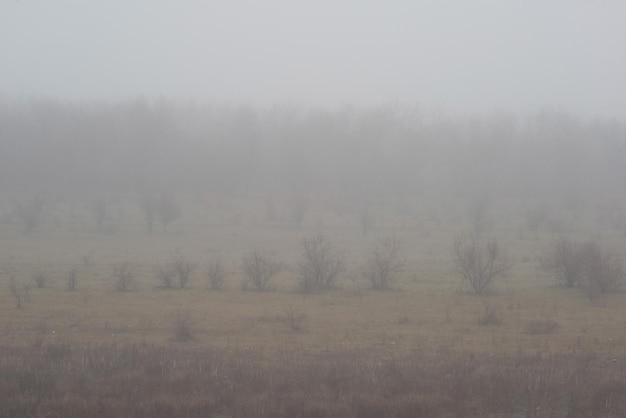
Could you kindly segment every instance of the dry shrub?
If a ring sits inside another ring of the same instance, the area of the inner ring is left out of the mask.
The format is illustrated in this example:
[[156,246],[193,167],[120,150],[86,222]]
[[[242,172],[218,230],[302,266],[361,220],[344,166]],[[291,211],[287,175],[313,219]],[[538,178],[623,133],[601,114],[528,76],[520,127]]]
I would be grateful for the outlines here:
[[478,318],[478,324],[482,326],[497,325],[501,325],[503,320],[502,317],[502,313],[501,309],[497,306],[486,301],[483,301],[484,308],[482,312]]
[[252,289],[258,291],[265,291],[272,290],[271,279],[284,268],[283,264],[275,260],[269,255],[254,247],[252,251],[242,257],[242,263],[245,279],[242,285],[242,290],[247,290]]
[[220,258],[215,258],[208,262],[207,276],[209,289],[214,290],[220,290],[224,287],[225,281],[225,273],[223,268],[222,263]]
[[532,335],[537,335],[552,334],[557,332],[559,328],[558,322],[551,320],[542,319],[540,320],[531,320],[527,322],[525,329],[525,333]]
[[284,310],[282,315],[278,315],[278,320],[286,325],[291,331],[296,332],[301,332],[305,331],[308,320],[308,315],[303,310],[291,305]]

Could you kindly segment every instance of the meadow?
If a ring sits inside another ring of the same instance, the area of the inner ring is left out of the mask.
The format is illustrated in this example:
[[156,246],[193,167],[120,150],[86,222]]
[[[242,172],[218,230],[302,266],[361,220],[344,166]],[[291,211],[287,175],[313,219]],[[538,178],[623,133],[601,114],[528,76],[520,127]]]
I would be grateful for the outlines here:
[[[592,300],[577,288],[566,289],[540,268],[540,260],[554,238],[563,233],[578,240],[592,238],[622,255],[626,247],[623,233],[584,215],[564,231],[547,228],[529,229],[510,201],[493,207],[484,237],[496,238],[516,260],[512,273],[495,283],[487,295],[473,295],[456,270],[451,252],[455,237],[471,229],[464,206],[451,201],[439,211],[419,207],[410,215],[380,205],[366,234],[352,210],[321,203],[311,205],[301,226],[294,225],[287,202],[277,202],[269,220],[265,199],[235,198],[184,199],[182,215],[165,230],[157,225],[148,233],[138,206],[128,197],[111,198],[103,225],[95,225],[91,201],[61,197],[50,208],[45,222],[27,233],[19,222],[4,223],[0,235],[2,282],[0,294],[0,346],[3,351],[0,416],[320,416],[569,416],[624,416],[626,412],[626,295],[620,291]],[[322,232],[345,257],[345,268],[332,291],[302,293],[297,287],[302,238]],[[364,275],[364,265],[376,239],[393,235],[400,241],[406,262],[388,291],[374,291]],[[242,256],[259,247],[286,266],[274,279],[270,291],[242,290]],[[154,274],[158,267],[175,255],[183,256],[196,266],[185,289],[162,289]],[[112,269],[121,260],[133,265],[134,284],[129,291],[116,291]],[[210,290],[207,280],[207,263],[219,256],[226,271],[224,289]],[[28,289],[19,308],[9,285],[9,279]],[[34,285],[32,275],[43,272],[47,282],[40,288]],[[67,279],[74,271],[77,288],[67,291]]]

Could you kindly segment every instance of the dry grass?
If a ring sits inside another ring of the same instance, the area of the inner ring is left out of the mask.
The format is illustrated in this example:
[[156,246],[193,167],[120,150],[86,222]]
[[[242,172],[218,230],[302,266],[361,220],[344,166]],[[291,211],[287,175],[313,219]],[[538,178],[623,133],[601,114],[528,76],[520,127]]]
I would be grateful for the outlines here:
[[[363,237],[358,222],[351,226],[326,228],[323,232],[346,254],[346,272],[339,278],[337,291],[308,295],[297,292],[299,239],[316,231],[278,225],[239,225],[195,224],[192,212],[186,221],[172,226],[171,232],[146,235],[141,224],[124,226],[125,234],[95,234],[74,224],[60,229],[42,227],[25,235],[19,227],[5,229],[0,237],[0,268],[21,281],[30,281],[32,271],[47,271],[46,287],[31,289],[29,301],[16,310],[7,275],[0,275],[0,362],[6,368],[14,357],[26,365],[47,355],[58,364],[71,363],[92,351],[89,356],[124,357],[123,350],[146,350],[147,356],[195,356],[199,352],[218,352],[230,359],[242,350],[262,359],[261,363],[243,357],[245,373],[259,373],[259,387],[267,387],[267,373],[279,373],[284,387],[296,387],[284,399],[283,414],[300,404],[314,416],[375,416],[390,402],[386,391],[391,391],[398,416],[466,416],[482,416],[458,412],[473,405],[463,384],[474,387],[489,378],[509,380],[511,387],[524,390],[527,401],[503,401],[509,413],[492,416],[519,416],[530,404],[544,408],[551,398],[539,399],[534,365],[508,378],[515,362],[525,362],[538,352],[552,360],[537,367],[554,378],[559,368],[565,377],[578,373],[577,362],[592,355],[596,369],[623,364],[626,341],[626,293],[607,294],[601,306],[592,304],[577,290],[558,287],[537,268],[541,252],[552,236],[522,239],[514,231],[498,230],[498,238],[519,261],[509,277],[495,284],[492,294],[485,297],[489,306],[495,307],[500,326],[481,326],[477,320],[486,313],[484,299],[467,294],[452,269],[452,243],[461,226],[453,224],[447,228],[424,227],[395,230],[406,248],[407,264],[390,292],[371,292],[360,270],[378,231],[385,236],[394,225],[371,229],[369,237]],[[111,397],[98,391],[111,415],[132,403],[146,416],[161,408],[175,416],[180,401],[199,412],[186,415],[210,416],[203,412],[229,410],[224,416],[249,416],[256,408],[274,405],[278,391],[237,389],[234,380],[223,401],[186,393],[170,394],[161,388],[183,382],[195,387],[205,381],[188,373],[158,372],[147,385],[152,401]],[[192,281],[190,287],[171,292],[156,288],[151,266],[167,261],[175,251],[200,266],[219,256],[228,274],[223,292],[208,291],[203,280]],[[276,292],[242,292],[237,284],[242,281],[241,256],[255,246],[276,254],[288,265],[275,279]],[[57,395],[69,398],[75,415],[91,415],[91,404],[78,402],[81,386],[63,373],[53,384],[55,395],[38,404],[17,402],[13,397],[20,389],[0,393],[0,404],[7,406],[0,415],[38,415],[27,408],[61,408],[55,401]],[[573,392],[588,415],[611,403],[604,398],[623,389],[624,372],[599,378],[588,394]],[[305,377],[318,367],[326,370],[322,386],[335,388],[331,403],[326,393],[306,397],[306,389],[293,386],[286,370],[296,371]],[[115,292],[110,281],[112,263],[128,259],[137,266],[135,292]],[[438,393],[417,390],[433,376],[422,373],[424,367],[437,367],[461,382],[456,387],[435,378],[433,386],[442,385]],[[124,379],[145,379],[150,367],[141,362],[125,370],[104,385],[110,395]],[[176,341],[176,312],[183,312],[190,321],[193,339]],[[498,359],[500,369],[485,377],[467,362],[471,359]],[[74,266],[81,266],[77,292],[65,291],[67,273]],[[626,250],[623,236],[606,233],[602,240],[617,251]],[[454,411],[445,408],[443,400],[461,397],[464,406]],[[45,393],[48,375],[29,376],[35,383]],[[84,370],[85,383],[97,378],[95,370]],[[476,411],[494,411],[496,406],[478,404]],[[338,364],[345,370],[333,377],[330,370]],[[417,361],[416,357],[438,360],[431,365]],[[407,379],[410,392],[395,388]],[[7,396],[15,401],[15,410],[2,401]],[[374,377],[392,388],[373,385]],[[241,390],[247,394],[238,402],[233,402]],[[342,363],[344,356],[354,356],[354,362]],[[404,372],[409,370],[417,376],[413,382]],[[20,376],[26,369],[8,370]],[[219,368],[206,374],[227,372]],[[88,253],[89,263],[81,262]]]

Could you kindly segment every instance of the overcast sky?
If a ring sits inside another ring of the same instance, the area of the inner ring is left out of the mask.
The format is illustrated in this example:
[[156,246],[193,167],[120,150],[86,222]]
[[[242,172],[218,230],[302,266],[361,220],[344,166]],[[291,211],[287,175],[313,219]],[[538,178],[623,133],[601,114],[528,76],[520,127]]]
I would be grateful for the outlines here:
[[581,114],[626,117],[626,0],[415,0],[411,1],[273,0],[244,1],[74,0],[0,0],[0,95],[11,98],[110,99],[157,98],[161,97],[216,102],[264,104],[287,103],[333,106],[347,104],[366,105],[394,102],[449,108],[464,111],[563,109]]

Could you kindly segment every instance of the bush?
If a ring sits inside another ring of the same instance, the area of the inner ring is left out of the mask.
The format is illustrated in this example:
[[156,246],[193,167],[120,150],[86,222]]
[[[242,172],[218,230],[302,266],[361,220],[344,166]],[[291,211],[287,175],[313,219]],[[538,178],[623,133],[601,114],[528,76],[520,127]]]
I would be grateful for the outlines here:
[[379,240],[367,259],[365,276],[371,283],[373,289],[378,290],[382,290],[390,288],[394,273],[400,272],[404,266],[406,261],[402,254],[402,243],[394,236]]
[[344,257],[342,253],[335,250],[331,242],[322,233],[309,238],[303,238],[301,242],[302,252],[301,260],[299,264],[300,276],[300,287],[303,292],[313,292],[331,289],[335,286],[339,274],[344,271]]
[[163,265],[156,267],[155,276],[156,280],[160,283],[162,287],[169,289],[175,286],[181,289],[185,288],[188,284],[192,273],[195,271],[196,267],[190,260],[180,255],[174,255],[168,262]]
[[541,263],[542,268],[547,272],[553,275],[556,281],[567,287],[575,287],[581,282],[583,273],[583,259],[581,256],[581,245],[561,235],[554,241],[544,257]]
[[271,290],[270,280],[283,269],[282,263],[274,260],[268,255],[255,248],[249,253],[242,257],[242,262],[245,278],[244,282],[242,286],[243,290],[248,290],[251,285],[253,290],[262,291]]
[[209,261],[208,266],[207,275],[208,283],[208,287],[212,290],[219,290],[223,288],[225,281],[225,273],[222,267],[222,263],[220,258],[216,258]]
[[476,294],[485,294],[495,279],[504,277],[509,273],[514,264],[514,260],[508,256],[507,252],[501,247],[495,239],[483,244],[473,237],[468,241],[465,236],[460,236],[455,239],[454,246],[454,261],[456,266],[464,281],[470,284]]
[[559,328],[558,322],[551,320],[532,320],[527,322],[525,330],[527,334],[534,335],[552,334],[557,332]]
[[622,286],[624,279],[624,267],[621,258],[616,254],[606,250],[597,243],[592,241],[582,244],[562,237],[555,241],[542,262],[542,266],[547,272],[551,273],[556,280],[568,287],[580,286],[592,300],[599,295],[616,291]]
[[44,288],[46,285],[48,281],[48,276],[44,271],[40,270],[37,270],[32,273],[31,277],[32,277],[33,281],[38,288]]
[[122,292],[132,290],[135,286],[134,280],[135,278],[135,266],[128,261],[124,261],[113,264],[112,269],[112,274],[114,281],[115,289]]

